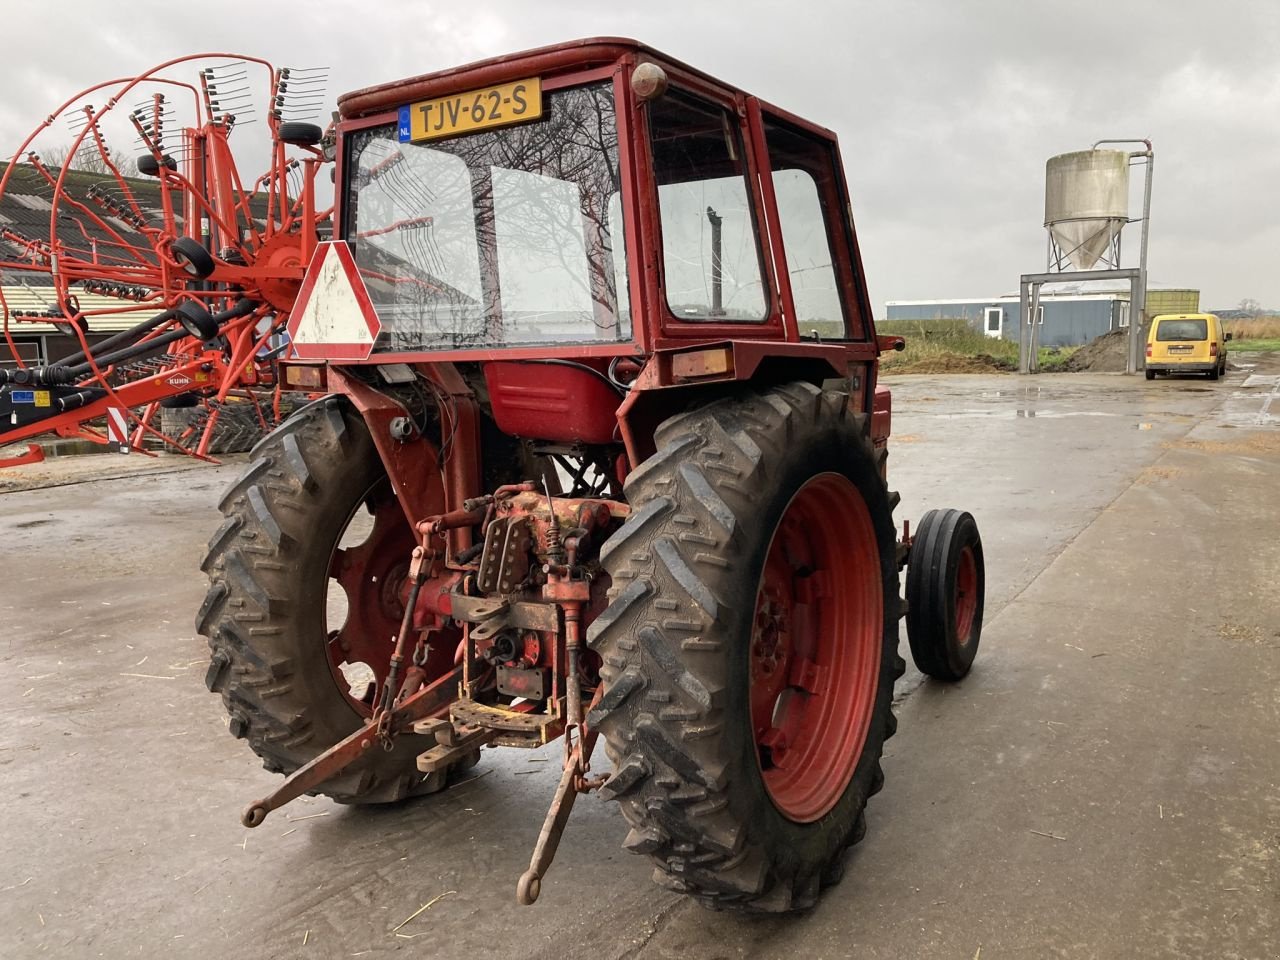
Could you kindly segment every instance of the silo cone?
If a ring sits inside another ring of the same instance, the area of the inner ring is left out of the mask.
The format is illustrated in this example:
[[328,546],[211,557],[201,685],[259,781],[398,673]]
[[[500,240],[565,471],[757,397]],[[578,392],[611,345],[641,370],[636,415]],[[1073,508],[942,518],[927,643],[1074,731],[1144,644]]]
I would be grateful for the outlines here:
[[1088,150],[1059,155],[1048,159],[1046,166],[1045,223],[1058,247],[1078,270],[1089,270],[1104,254],[1127,221],[1129,154],[1123,151],[1111,150]]

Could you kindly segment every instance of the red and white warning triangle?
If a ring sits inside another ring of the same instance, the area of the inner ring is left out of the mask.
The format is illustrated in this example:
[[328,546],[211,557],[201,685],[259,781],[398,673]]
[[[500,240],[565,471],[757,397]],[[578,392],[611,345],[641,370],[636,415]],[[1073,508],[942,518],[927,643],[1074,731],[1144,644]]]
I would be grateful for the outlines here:
[[363,360],[368,358],[382,326],[348,245],[341,241],[328,241],[318,245],[306,273],[287,326],[296,357],[303,360]]

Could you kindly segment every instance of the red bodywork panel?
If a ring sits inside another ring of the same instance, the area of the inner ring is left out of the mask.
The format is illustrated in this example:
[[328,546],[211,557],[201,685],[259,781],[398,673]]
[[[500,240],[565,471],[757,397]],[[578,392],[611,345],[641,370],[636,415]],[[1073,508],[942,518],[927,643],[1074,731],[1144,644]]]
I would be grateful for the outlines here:
[[363,88],[338,97],[339,110],[344,119],[366,117],[397,108],[404,103],[437,97],[454,91],[501,84],[511,80],[534,75],[543,77],[611,65],[624,56],[644,52],[654,58],[667,60],[663,55],[633,40],[622,38],[589,38],[478,61],[464,67],[437,71],[412,78]]
[[887,387],[877,386],[874,392],[872,412],[871,433],[874,446],[880,448],[886,446],[891,430],[892,406],[891,392]]
[[622,401],[621,392],[610,384],[601,372],[577,364],[545,362],[492,362],[483,366],[493,418],[500,430],[513,436],[569,443],[606,444],[617,440],[619,426],[616,412]]
[[437,451],[433,445],[420,438],[412,442],[401,442],[391,438],[390,423],[395,418],[408,416],[408,410],[388,396],[336,368],[330,368],[327,379],[330,389],[347,396],[368,424],[375,445],[392,481],[394,492],[411,527],[425,516],[446,512],[445,497],[442,489]]

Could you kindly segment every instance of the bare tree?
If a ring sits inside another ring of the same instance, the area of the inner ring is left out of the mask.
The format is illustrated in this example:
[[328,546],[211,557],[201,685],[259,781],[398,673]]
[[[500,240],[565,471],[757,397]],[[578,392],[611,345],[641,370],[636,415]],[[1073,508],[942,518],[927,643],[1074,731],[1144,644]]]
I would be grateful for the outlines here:
[[1244,298],[1239,302],[1238,309],[1241,313],[1251,317],[1258,317],[1262,312],[1262,308],[1260,302],[1255,299],[1249,298]]
[[121,150],[109,148],[106,156],[89,136],[85,138],[76,154],[68,160],[71,146],[65,145],[41,151],[41,159],[47,166],[60,168],[66,163],[71,169],[100,175],[113,175],[112,165],[125,177],[137,176],[136,164],[133,158]]

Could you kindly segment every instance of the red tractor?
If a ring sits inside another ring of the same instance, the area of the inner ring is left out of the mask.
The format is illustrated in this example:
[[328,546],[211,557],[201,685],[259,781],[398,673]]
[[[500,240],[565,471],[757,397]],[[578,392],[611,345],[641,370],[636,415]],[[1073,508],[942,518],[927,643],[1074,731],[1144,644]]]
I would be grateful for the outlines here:
[[[653,859],[657,881],[713,906],[769,911],[805,908],[841,874],[845,849],[863,837],[866,800],[882,787],[881,749],[896,727],[891,708],[903,614],[917,666],[941,681],[964,677],[980,642],[984,581],[982,543],[970,514],[935,510],[897,535],[886,471],[891,399],[877,384],[878,355],[902,342],[875,334],[835,135],[629,39],[577,41],[358,91],[339,99],[336,240],[316,251],[291,318],[290,384],[325,394],[258,445],[253,462],[227,493],[204,567],[212,584],[196,621],[213,649],[208,681],[231,713],[230,729],[286,779],[242,814],[247,827],[307,791],[350,804],[393,801],[440,790],[478,761],[482,746],[538,747],[563,736],[564,770],[517,900],[534,902],[577,794],[594,789],[618,803],[631,828],[624,846]],[[593,776],[589,757],[602,736],[613,772]]]

